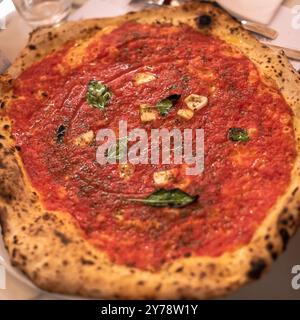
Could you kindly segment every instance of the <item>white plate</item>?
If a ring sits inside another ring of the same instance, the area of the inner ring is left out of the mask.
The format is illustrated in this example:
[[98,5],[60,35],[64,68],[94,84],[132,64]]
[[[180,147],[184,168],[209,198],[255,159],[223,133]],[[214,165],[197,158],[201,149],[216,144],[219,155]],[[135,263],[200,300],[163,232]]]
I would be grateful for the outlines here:
[[224,8],[234,15],[245,19],[254,21],[265,24],[268,24],[278,9],[283,0],[238,0],[240,1],[232,0],[218,0],[217,2]]

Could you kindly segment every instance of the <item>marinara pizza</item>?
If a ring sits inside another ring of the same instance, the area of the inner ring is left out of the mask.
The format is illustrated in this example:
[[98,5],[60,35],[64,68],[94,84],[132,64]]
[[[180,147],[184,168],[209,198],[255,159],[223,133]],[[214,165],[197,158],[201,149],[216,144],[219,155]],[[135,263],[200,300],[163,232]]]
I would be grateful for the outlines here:
[[[193,2],[179,7],[141,11],[114,18],[67,22],[55,28],[43,28],[32,33],[28,45],[6,74],[1,76],[0,165],[0,214],[3,237],[13,265],[20,269],[40,288],[50,291],[97,298],[208,298],[223,295],[251,280],[258,279],[285,248],[299,221],[299,113],[300,103],[299,76],[289,63],[283,52],[275,52],[260,43],[225,12],[214,4]],[[186,164],[117,163],[99,164],[96,159],[98,129],[109,128],[117,131],[120,120],[126,121],[129,129],[142,128],[147,132],[153,129],[204,129],[204,171],[195,175],[186,174]]]

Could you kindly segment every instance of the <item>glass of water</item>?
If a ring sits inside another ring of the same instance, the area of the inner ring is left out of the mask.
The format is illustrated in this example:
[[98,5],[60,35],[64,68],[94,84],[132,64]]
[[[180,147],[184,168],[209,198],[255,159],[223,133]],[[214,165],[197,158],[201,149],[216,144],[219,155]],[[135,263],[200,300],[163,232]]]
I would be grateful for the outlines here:
[[14,5],[19,13],[32,27],[52,25],[58,23],[68,15],[70,11],[71,5],[71,0],[13,0]]

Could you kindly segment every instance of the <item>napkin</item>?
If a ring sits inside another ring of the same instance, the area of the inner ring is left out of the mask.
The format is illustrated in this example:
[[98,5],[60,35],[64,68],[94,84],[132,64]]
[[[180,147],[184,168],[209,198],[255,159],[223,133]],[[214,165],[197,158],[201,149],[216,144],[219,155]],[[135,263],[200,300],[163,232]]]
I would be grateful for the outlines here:
[[268,24],[271,20],[282,2],[282,0],[238,0],[240,1],[232,0],[218,0],[217,2],[225,9],[234,15],[244,19],[253,21],[265,24]]
[[67,20],[76,20],[92,18],[109,17],[121,15],[126,13],[130,11],[137,11],[143,7],[143,3],[133,5],[128,3],[131,1],[117,0],[112,1],[110,0],[90,0],[85,4],[77,11],[69,16]]

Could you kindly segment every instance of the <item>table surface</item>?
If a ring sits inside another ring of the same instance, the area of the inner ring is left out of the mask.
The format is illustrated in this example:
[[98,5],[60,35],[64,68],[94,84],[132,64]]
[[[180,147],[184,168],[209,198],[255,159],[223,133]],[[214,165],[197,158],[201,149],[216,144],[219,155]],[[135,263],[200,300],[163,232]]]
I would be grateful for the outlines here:
[[[291,240],[286,252],[283,254],[273,266],[271,271],[259,281],[252,283],[225,298],[228,299],[300,299],[300,290],[293,290],[291,286],[291,281],[292,277],[291,270],[293,266],[300,263],[300,253],[299,249],[300,241],[300,232]],[[7,29],[0,31],[0,49],[12,62],[16,57],[25,45],[31,28],[21,19],[17,13],[13,12],[7,19]],[[0,300],[7,299],[58,299],[57,297],[42,293],[28,287],[15,279],[8,273],[6,281],[7,286],[6,290],[0,290]],[[297,4],[300,4],[300,0],[287,0],[282,4],[287,8],[291,8]],[[77,0],[73,2],[73,12],[88,0]],[[300,67],[300,64],[295,64],[295,66]],[[7,2],[12,0],[3,0]]]

